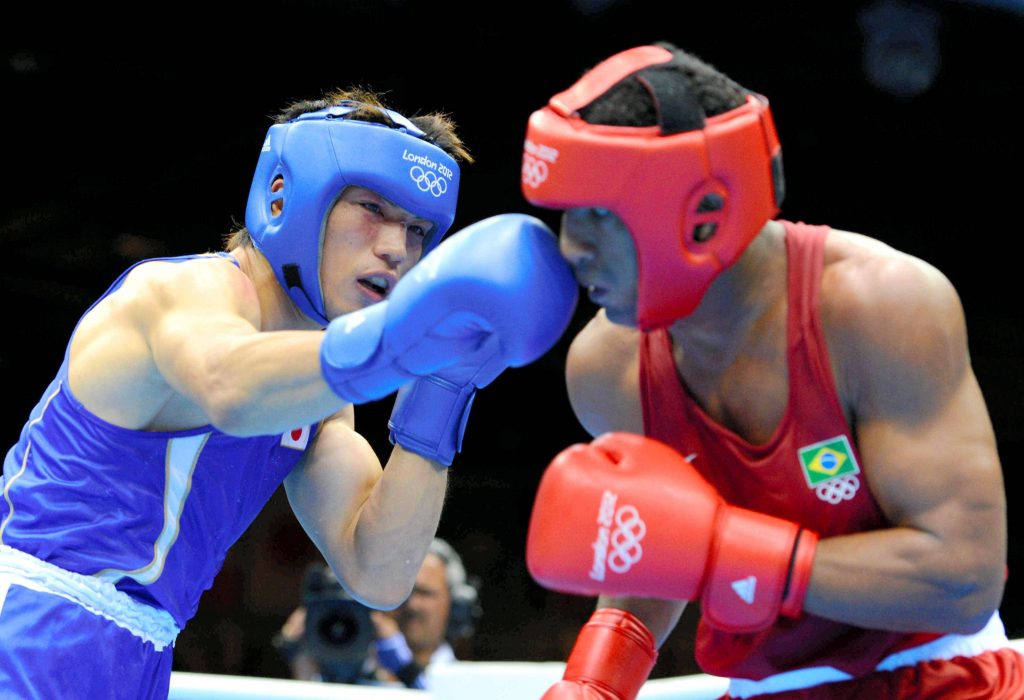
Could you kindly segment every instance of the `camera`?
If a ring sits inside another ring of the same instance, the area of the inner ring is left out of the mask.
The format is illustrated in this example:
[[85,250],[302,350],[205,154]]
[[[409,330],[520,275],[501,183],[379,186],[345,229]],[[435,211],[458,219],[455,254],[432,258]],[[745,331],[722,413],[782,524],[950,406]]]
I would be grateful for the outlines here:
[[306,572],[303,587],[303,596],[306,613],[304,643],[307,651],[320,666],[322,678],[325,682],[354,683],[360,678],[371,645],[375,637],[369,609],[352,598],[343,588],[329,567],[314,564]]

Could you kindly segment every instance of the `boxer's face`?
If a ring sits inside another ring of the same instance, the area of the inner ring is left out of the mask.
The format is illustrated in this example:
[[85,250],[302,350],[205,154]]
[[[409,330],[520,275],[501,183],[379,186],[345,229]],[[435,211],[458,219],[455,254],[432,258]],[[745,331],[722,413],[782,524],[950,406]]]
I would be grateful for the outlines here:
[[436,554],[428,554],[417,576],[412,594],[399,610],[398,619],[400,628],[411,650],[416,651],[424,650],[432,652],[444,641],[450,610],[450,594],[447,583],[444,562]]
[[563,213],[560,240],[560,250],[573,269],[578,282],[587,289],[590,300],[604,308],[610,321],[623,325],[636,326],[638,278],[637,257],[634,241],[624,222],[615,214],[607,210],[593,207],[582,207],[567,210]]
[[321,260],[321,279],[328,319],[371,305],[386,298],[397,282],[421,257],[424,240],[434,224],[398,206],[374,191],[356,185],[345,189],[328,216]]

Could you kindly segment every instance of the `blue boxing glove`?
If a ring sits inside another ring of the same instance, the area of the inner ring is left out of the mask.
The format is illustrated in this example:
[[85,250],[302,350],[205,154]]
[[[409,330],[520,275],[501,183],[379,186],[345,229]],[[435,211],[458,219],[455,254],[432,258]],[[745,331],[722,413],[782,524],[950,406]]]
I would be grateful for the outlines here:
[[391,441],[421,455],[450,466],[461,445],[466,422],[476,390],[490,384],[505,368],[527,365],[548,351],[563,334],[576,307],[578,288],[569,267],[559,253],[556,236],[542,221],[522,214],[506,214],[488,218],[449,237],[408,275],[431,287],[434,295],[441,295],[436,288],[444,288],[443,298],[449,314],[434,332],[449,336],[456,327],[461,338],[471,337],[474,328],[480,339],[475,348],[453,358],[454,362],[414,381],[399,392],[389,423]]
[[338,397],[352,403],[364,403],[385,397],[415,379],[451,365],[464,355],[476,350],[494,330],[485,315],[478,314],[472,304],[467,308],[463,305],[462,294],[475,295],[472,278],[462,283],[463,266],[453,237],[440,245],[400,279],[387,300],[334,319],[327,327],[320,354],[322,376]]
[[[459,333],[452,327],[443,335],[429,334],[420,322],[423,317],[418,315],[423,298],[405,298],[398,305],[389,299],[337,318],[327,326],[320,353],[322,375],[333,391],[344,400],[356,404],[380,399],[394,392],[414,379],[451,364],[461,356],[477,348],[486,337],[472,324]],[[394,289],[392,297],[402,286],[401,279]],[[424,298],[429,297],[429,290],[421,289]]]

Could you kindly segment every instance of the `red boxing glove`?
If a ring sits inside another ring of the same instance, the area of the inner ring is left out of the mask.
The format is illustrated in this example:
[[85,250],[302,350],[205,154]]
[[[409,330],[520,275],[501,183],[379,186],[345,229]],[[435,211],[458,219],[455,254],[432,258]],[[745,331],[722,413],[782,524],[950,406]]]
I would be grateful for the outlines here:
[[626,611],[607,608],[597,610],[581,630],[568,660],[562,681],[555,684],[543,695],[542,700],[634,700],[654,666],[657,656],[653,635],[641,621]]
[[714,489],[681,455],[659,441],[626,433],[608,433],[587,444],[570,446],[554,459],[541,480],[530,521],[527,545],[527,567],[537,583],[550,589],[587,596],[599,594],[685,600],[701,599],[704,618],[711,625],[726,632],[755,632],[771,626],[779,614],[796,617],[801,613],[818,536],[792,522],[727,504]]

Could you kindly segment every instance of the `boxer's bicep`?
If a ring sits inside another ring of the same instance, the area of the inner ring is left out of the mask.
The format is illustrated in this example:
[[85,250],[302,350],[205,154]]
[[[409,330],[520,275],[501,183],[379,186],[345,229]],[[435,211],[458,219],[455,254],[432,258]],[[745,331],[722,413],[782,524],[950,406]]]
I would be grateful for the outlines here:
[[903,420],[892,417],[860,417],[857,434],[859,447],[874,496],[891,522],[916,527],[948,539],[984,537],[989,528],[975,528],[970,523],[982,512],[1001,504],[1003,499],[1001,470],[993,432],[984,401],[973,373],[967,369],[953,392],[936,405],[925,420]]
[[857,442],[874,496],[891,522],[920,529],[950,543],[998,544],[1000,527],[990,531],[993,516],[1001,516],[1003,496],[1001,474],[993,432],[983,397],[970,366],[963,313],[957,295],[946,279],[930,268],[914,269],[887,283],[893,305],[878,304],[887,319],[874,319],[879,327],[887,329],[884,337],[864,342],[854,411],[857,427]]
[[211,257],[178,263],[150,261],[133,269],[122,283],[84,316],[72,337],[69,376],[76,393],[92,412],[120,426],[142,428],[165,406],[175,392],[194,400],[215,385],[204,374],[212,365],[208,358],[219,349],[211,340],[228,335],[254,334],[253,318],[258,324],[258,305],[251,291],[247,300],[244,276],[229,261]]
[[1006,553],[1006,521],[1004,487],[994,436],[982,396],[972,372],[966,370],[954,391],[923,420],[875,419],[862,421],[857,434],[865,473],[872,492],[890,523],[909,532],[894,553],[906,569],[906,575],[929,583],[952,604],[963,605],[965,617],[972,617],[971,609],[976,607],[982,618],[999,604]]
[[257,335],[258,316],[253,317],[246,288],[238,278],[240,273],[224,264],[201,260],[201,264],[182,264],[157,270],[144,281],[143,300],[137,305],[137,325],[141,328],[149,346],[156,369],[173,389],[203,407],[215,402],[215,397],[227,389],[225,385],[228,374],[225,369],[239,346]]
[[214,260],[187,270],[184,265],[154,283],[149,306],[139,316],[156,369],[170,388],[199,407],[211,423],[223,431],[240,436],[276,433],[316,421],[336,411],[341,403],[321,378],[319,355],[322,333],[307,331],[260,331],[259,301],[249,280],[230,264]]
[[[987,622],[1001,595],[1006,543],[1005,507],[1001,471],[990,421],[969,360],[964,319],[958,297],[949,282],[933,268],[907,257],[873,262],[869,271],[856,271],[839,304],[831,300],[832,310],[841,305],[841,332],[829,333],[830,347],[841,357],[842,385],[847,386],[854,434],[866,483],[891,527],[881,530],[825,539],[819,544],[806,606],[809,611],[837,620],[874,628],[907,631],[970,632]],[[884,600],[875,592],[885,590]]]

